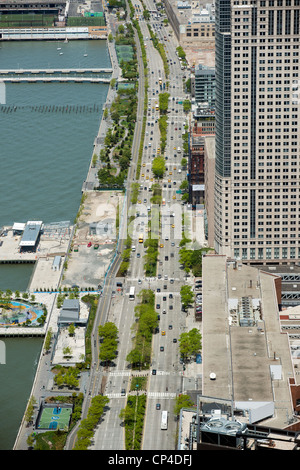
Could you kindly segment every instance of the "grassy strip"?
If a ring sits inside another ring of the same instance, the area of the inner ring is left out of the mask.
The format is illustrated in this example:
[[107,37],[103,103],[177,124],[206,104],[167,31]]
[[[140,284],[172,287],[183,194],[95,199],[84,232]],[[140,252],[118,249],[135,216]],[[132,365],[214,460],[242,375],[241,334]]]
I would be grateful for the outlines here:
[[138,321],[134,323],[133,327],[136,331],[134,347],[127,356],[126,359],[131,364],[133,369],[148,369],[151,361],[152,345],[152,336],[155,329],[158,326],[157,313],[154,308],[155,300],[154,292],[150,289],[143,289],[139,295],[141,301],[135,308],[135,314],[138,320]]
[[125,450],[141,450],[141,445],[143,432],[145,412],[146,408],[146,395],[129,395],[125,409],[121,411],[121,416],[124,420],[125,428]]

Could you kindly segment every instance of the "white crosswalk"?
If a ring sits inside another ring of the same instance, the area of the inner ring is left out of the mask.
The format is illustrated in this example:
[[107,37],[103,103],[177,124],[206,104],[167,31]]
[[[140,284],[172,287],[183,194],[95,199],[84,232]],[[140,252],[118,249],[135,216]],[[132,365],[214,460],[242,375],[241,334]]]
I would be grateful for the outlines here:
[[[149,399],[156,399],[158,398],[162,399],[164,398],[168,399],[172,398],[176,398],[176,393],[168,392],[150,392],[146,394]],[[111,399],[116,398],[125,398],[127,397],[127,393],[125,396],[120,393],[109,393],[104,395]]]
[[[139,371],[141,372],[134,371],[134,372],[126,370],[115,370],[117,371],[112,371],[107,374],[107,375],[112,376],[127,376],[127,377],[132,375],[133,376],[142,376],[151,375],[152,373],[152,371]],[[158,370],[156,371],[156,375],[170,375],[171,373],[170,371]]]
[[114,376],[129,376],[131,375],[131,371],[122,370],[120,371],[111,371],[109,374],[109,375]]
[[148,394],[147,392],[147,397],[150,398],[174,398],[176,397],[176,393],[170,392],[149,392]]
[[121,393],[108,393],[110,394],[106,394],[104,395],[111,399],[112,398],[126,398],[127,395],[123,396],[125,395],[121,395]]

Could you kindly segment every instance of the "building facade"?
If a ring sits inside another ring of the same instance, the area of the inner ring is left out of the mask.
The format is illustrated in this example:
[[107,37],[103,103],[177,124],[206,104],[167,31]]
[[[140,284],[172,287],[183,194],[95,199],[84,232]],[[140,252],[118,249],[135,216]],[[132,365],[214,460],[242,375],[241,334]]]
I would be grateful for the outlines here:
[[204,66],[200,64],[196,67],[195,74],[195,99],[196,103],[207,103],[211,107],[215,107],[215,72],[213,68]]
[[300,144],[298,83],[299,79],[299,31],[300,0],[216,0],[216,138],[215,195],[215,248],[218,253],[257,264],[280,263],[294,263],[300,256],[299,229],[300,192],[299,181],[300,162],[299,157]]

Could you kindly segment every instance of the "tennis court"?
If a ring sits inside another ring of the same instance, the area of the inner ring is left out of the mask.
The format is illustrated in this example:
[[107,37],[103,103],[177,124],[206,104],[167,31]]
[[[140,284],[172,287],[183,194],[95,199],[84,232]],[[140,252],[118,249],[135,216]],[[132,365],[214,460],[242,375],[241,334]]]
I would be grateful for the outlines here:
[[58,430],[68,430],[72,411],[72,406],[64,406],[57,405],[53,406],[42,406],[40,410],[36,426],[37,429]]

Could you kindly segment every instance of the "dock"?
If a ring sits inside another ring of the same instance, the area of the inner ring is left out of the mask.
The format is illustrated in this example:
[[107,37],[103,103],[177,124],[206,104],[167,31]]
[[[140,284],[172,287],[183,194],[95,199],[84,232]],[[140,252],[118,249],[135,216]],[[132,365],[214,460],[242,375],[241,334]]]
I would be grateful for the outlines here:
[[93,73],[91,74],[100,73],[112,73],[114,69],[110,68],[76,68],[72,69],[68,68],[57,68],[53,69],[47,68],[41,68],[37,69],[0,69],[0,75],[3,74],[44,74],[42,73],[48,74],[63,73],[65,74],[74,73],[78,74],[83,73]]
[[4,76],[0,77],[0,82],[9,82],[14,83],[29,82],[33,83],[38,82],[67,82],[88,83],[86,82],[93,83],[110,83],[111,79],[98,77],[97,78],[91,77],[87,77],[71,76],[73,77],[62,76],[56,77],[58,76],[45,77],[47,76],[35,77],[30,77],[26,76],[20,77]]
[[72,69],[68,68],[56,68],[54,69],[47,68],[43,69],[0,69],[0,81],[16,83],[23,82],[62,82],[93,83],[110,83],[111,77],[107,78],[98,75],[102,74],[111,74],[113,70],[110,68],[76,68]]

